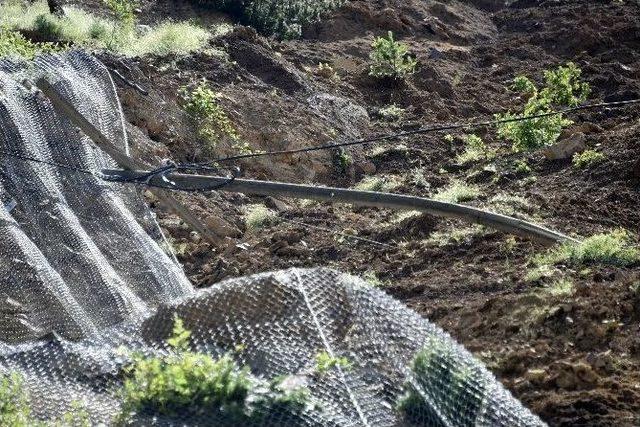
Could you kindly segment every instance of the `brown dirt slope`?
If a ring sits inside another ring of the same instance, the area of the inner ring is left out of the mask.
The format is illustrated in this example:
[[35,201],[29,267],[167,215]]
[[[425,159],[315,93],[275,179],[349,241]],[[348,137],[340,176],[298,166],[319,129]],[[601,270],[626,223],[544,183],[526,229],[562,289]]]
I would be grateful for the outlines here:
[[[201,53],[182,58],[159,58],[128,61],[127,68],[110,56],[104,59],[152,92],[146,97],[124,86],[119,88],[140,156],[173,157],[180,161],[207,158],[189,120],[179,109],[178,88],[205,77],[221,95],[221,101],[246,141],[259,150],[290,148],[404,129],[428,123],[482,118],[523,104],[504,86],[517,74],[527,74],[540,82],[543,70],[570,61],[577,62],[593,89],[592,100],[618,100],[640,97],[640,6],[631,1],[519,0],[504,8],[499,1],[354,0],[319,24],[307,27],[301,40],[282,42],[268,40],[243,27],[211,42],[224,56]],[[545,280],[526,280],[527,263],[542,247],[495,232],[426,217],[403,217],[389,211],[220,194],[182,197],[228,237],[232,250],[210,247],[169,214],[160,216],[190,276],[199,286],[213,286],[222,278],[293,266],[330,266],[359,274],[375,273],[387,291],[443,327],[487,363],[510,390],[551,425],[640,425],[640,266],[563,268],[563,275],[575,285],[568,293],[553,293]],[[347,150],[354,163],[343,169],[332,152],[243,162],[243,174],[250,177],[352,186],[366,174],[391,179],[397,186],[394,191],[427,196],[456,179],[477,185],[481,193],[475,204],[504,207],[565,232],[584,236],[622,226],[637,236],[640,219],[639,107],[580,112],[572,116],[576,123],[566,134],[584,133],[587,146],[606,154],[606,162],[584,170],[573,168],[570,161],[547,161],[538,153],[513,155],[492,129],[478,132],[500,154],[497,159],[459,168],[453,160],[462,149],[459,137],[448,143],[438,134],[421,135],[388,144]],[[419,71],[401,85],[383,85],[367,76],[367,60],[373,35],[383,35],[390,29],[407,42],[420,61]],[[246,230],[242,215],[245,204],[264,203],[277,211],[281,221],[256,230]],[[207,12],[168,2],[143,2],[147,21],[178,11],[207,19]],[[380,247],[286,221],[292,220],[378,240],[392,247]],[[389,123],[380,117],[379,109],[393,104],[406,109],[403,120]],[[313,72],[319,62],[331,63],[339,78],[327,78]],[[516,170],[515,161],[527,160],[533,172],[528,175]],[[215,154],[230,154],[234,148],[222,143]]]

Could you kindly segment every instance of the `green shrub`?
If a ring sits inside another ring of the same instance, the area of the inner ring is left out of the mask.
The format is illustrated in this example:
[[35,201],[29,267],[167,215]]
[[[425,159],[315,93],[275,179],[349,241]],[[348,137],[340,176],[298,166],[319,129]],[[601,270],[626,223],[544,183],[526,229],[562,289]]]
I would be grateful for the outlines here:
[[514,163],[516,173],[523,174],[528,174],[532,172],[532,170],[530,166],[526,160],[521,160]]
[[253,26],[259,31],[268,35],[274,35],[286,39],[296,38],[300,36],[304,25],[319,20],[325,14],[343,5],[347,0],[290,0],[286,1],[278,0],[200,0],[200,3],[208,4],[217,9],[228,12],[238,17],[243,23]]
[[251,375],[248,368],[240,368],[228,354],[216,360],[209,355],[190,351],[188,344],[192,333],[185,329],[181,320],[176,318],[172,335],[167,341],[172,350],[167,356],[149,357],[136,353],[132,355],[132,363],[126,370],[126,378],[122,392],[123,410],[120,420],[125,421],[133,414],[161,414],[169,416],[200,415],[224,419],[237,425],[245,425],[257,421],[267,414],[279,411],[299,412],[305,408],[310,394],[306,388],[298,385],[286,386],[287,377],[279,377],[267,383]]
[[247,368],[240,369],[229,355],[215,360],[209,355],[190,352],[188,348],[190,332],[184,329],[181,319],[176,319],[172,337],[167,340],[173,351],[167,356],[159,357],[146,357],[140,354],[133,354],[133,362],[126,372],[127,376],[123,390],[123,407],[126,412],[147,412],[168,415],[176,415],[180,413],[194,413],[199,414],[212,413],[219,410],[228,413],[232,416],[241,416],[245,409],[246,399],[253,385]]
[[[535,84],[525,76],[516,77],[511,88],[529,97],[522,113],[514,114],[510,112],[496,115],[497,120],[506,120],[549,113],[555,108],[575,106],[587,99],[591,89],[588,84],[580,80],[581,71],[574,63],[569,63],[565,66],[560,66],[556,69],[545,71],[545,78],[546,86],[540,91]],[[498,124],[498,135],[512,143],[513,152],[525,151],[555,144],[563,128],[573,123],[561,114],[520,121]]]
[[317,354],[315,360],[316,364],[315,371],[321,375],[323,375],[335,368],[350,369],[352,365],[350,361],[345,357],[337,357],[331,356],[328,352],[324,351]]
[[189,114],[194,122],[197,126],[199,135],[207,144],[207,149],[211,154],[219,143],[226,137],[233,142],[239,142],[239,137],[235,128],[226,113],[218,102],[218,95],[209,88],[206,83],[202,82],[191,91],[184,87],[180,90],[183,98],[185,111]]
[[376,37],[372,45],[373,50],[370,55],[371,62],[369,74],[374,77],[379,78],[383,78],[402,79],[416,72],[417,60],[412,57],[406,44],[395,41],[393,34],[390,30],[387,38],[381,37]]
[[51,43],[34,43],[24,38],[19,32],[10,30],[1,26],[0,27],[0,58],[6,56],[20,56],[29,59],[33,58],[38,52],[47,51],[47,52],[59,50],[59,47]]
[[346,172],[353,164],[353,159],[351,155],[350,155],[348,151],[341,147],[336,152],[336,160],[338,165],[342,172]]
[[13,374],[0,376],[0,425],[7,426],[26,427],[31,425],[31,411],[28,402],[28,396],[23,387],[23,379],[18,373],[11,373]]
[[608,233],[598,234],[590,237],[584,240],[580,243],[565,243],[533,259],[534,265],[539,266],[562,264],[574,266],[579,266],[585,264],[597,264],[627,266],[640,262],[640,250],[632,245],[631,239],[628,232],[620,229]]
[[607,157],[603,154],[594,150],[586,150],[581,153],[576,153],[573,157],[572,164],[577,168],[587,168],[594,165],[604,162]]
[[112,12],[119,23],[123,26],[127,27],[131,27],[135,24],[136,20],[135,10],[137,6],[137,1],[133,0],[103,0],[105,4]]
[[495,157],[495,151],[489,149],[481,138],[474,134],[472,134],[463,136],[463,140],[465,144],[465,150],[463,153],[456,155],[456,162],[461,165],[464,165],[472,162],[476,162],[484,159],[485,160]]
[[35,19],[33,30],[36,32],[43,38],[49,40],[60,40],[63,35],[63,31],[62,27],[58,21],[60,21],[53,18],[53,15],[42,14]]
[[[469,422],[474,422],[482,408],[482,404],[485,397],[485,388],[480,369],[456,357],[456,349],[435,337],[415,355],[411,365],[412,381],[406,382],[405,387],[406,392],[398,401],[397,408],[409,421],[422,425],[430,425],[441,418],[433,409],[420,392],[427,394],[430,399],[444,411],[443,415],[449,419],[465,420]],[[444,402],[463,402],[464,406],[454,405],[440,405]]]

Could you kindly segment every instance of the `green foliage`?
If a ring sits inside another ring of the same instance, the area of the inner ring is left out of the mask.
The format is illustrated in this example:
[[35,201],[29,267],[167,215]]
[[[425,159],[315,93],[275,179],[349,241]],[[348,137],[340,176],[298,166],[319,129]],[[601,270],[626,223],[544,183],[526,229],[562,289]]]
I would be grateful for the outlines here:
[[398,400],[397,408],[409,421],[420,424],[424,424],[425,420],[440,418],[422,396],[418,390],[434,390],[429,397],[433,398],[435,393],[435,402],[447,401],[464,402],[463,406],[439,405],[445,416],[451,419],[454,414],[456,419],[474,420],[482,409],[482,404],[485,391],[480,368],[476,367],[456,358],[456,350],[443,341],[434,338],[415,355],[411,366],[412,380],[405,383],[406,394]]
[[8,375],[0,375],[0,426],[23,427],[90,427],[90,423],[89,414],[81,403],[76,401],[71,401],[71,411],[65,413],[58,418],[53,419],[47,422],[40,421],[32,417],[28,394],[23,385],[23,377],[19,374],[14,372]]
[[369,74],[374,77],[379,78],[391,78],[397,80],[402,79],[416,72],[417,60],[411,56],[408,46],[403,43],[395,41],[393,34],[390,30],[387,38],[381,37],[375,38],[372,46],[373,50],[370,55],[371,62]]
[[336,153],[336,157],[337,163],[340,168],[343,172],[346,172],[353,163],[353,159],[352,157],[348,152],[348,151],[343,148],[339,148]]
[[[50,14],[45,1],[40,0],[26,6],[0,3],[0,25],[12,30],[24,30],[36,32],[43,39],[73,44],[75,46],[91,49],[105,49],[129,56],[137,56],[151,54],[161,55],[174,54],[184,54],[203,49],[211,35],[209,31],[187,22],[163,22],[142,33],[135,26],[135,3],[127,0],[108,0],[114,11],[115,20],[100,17],[71,6],[65,6],[65,16],[61,17]],[[47,45],[49,49],[55,46],[50,44],[36,44],[39,51]]]
[[217,360],[208,355],[190,352],[188,348],[190,332],[185,330],[180,319],[176,319],[172,337],[167,340],[173,351],[168,355],[161,357],[146,357],[141,354],[133,354],[133,363],[126,371],[127,376],[123,390],[123,406],[125,412],[148,412],[174,416],[180,413],[188,413],[203,414],[219,410],[237,417],[245,411],[245,401],[253,385],[247,368],[240,370],[231,357],[227,355]]
[[579,266],[585,264],[596,264],[626,266],[640,262],[640,250],[632,245],[629,233],[627,231],[619,229],[608,233],[597,234],[586,239],[579,243],[565,243],[557,247],[550,250],[544,254],[537,256],[533,259],[533,264],[539,267],[547,265],[566,264],[564,265]]
[[7,56],[20,56],[31,60],[38,52],[46,51],[47,52],[59,50],[59,47],[51,43],[34,43],[26,39],[18,32],[0,26],[0,57]]
[[515,169],[516,173],[523,174],[529,174],[533,171],[526,160],[521,160],[516,162],[515,163]]
[[297,38],[302,34],[302,27],[306,24],[318,21],[325,14],[343,5],[347,0],[290,0],[286,1],[278,0],[200,0],[200,3],[208,4],[219,10],[225,11],[238,16],[241,21],[256,28],[260,32],[286,39]]
[[161,414],[169,416],[198,415],[214,416],[239,425],[245,425],[258,420],[270,412],[287,410],[294,413],[305,409],[309,396],[308,390],[300,385],[286,386],[287,377],[276,378],[267,384],[251,375],[248,368],[240,368],[230,356],[226,355],[216,360],[210,355],[189,351],[191,332],[184,328],[182,320],[176,317],[172,335],[167,341],[172,350],[168,355],[157,357],[149,357],[136,353],[132,354],[132,363],[126,370],[126,378],[122,392],[123,404],[123,414],[120,420],[125,420],[133,414]]
[[338,357],[332,356],[326,351],[322,351],[316,355],[315,362],[316,362],[315,371],[321,375],[323,375],[335,368],[350,369],[352,365],[348,358],[344,357]]
[[435,200],[452,203],[459,203],[474,200],[480,196],[480,190],[477,186],[464,183],[460,181],[454,181],[449,186],[438,191],[434,197]]
[[405,113],[405,109],[401,108],[394,104],[392,104],[379,110],[378,113],[384,120],[389,121],[397,121],[401,119]]
[[135,24],[136,20],[135,10],[137,6],[137,1],[133,0],[103,0],[105,4],[112,12],[121,26],[131,27]]
[[34,23],[34,31],[38,33],[42,38],[49,40],[58,40],[62,39],[63,34],[63,30],[62,26],[59,22],[59,20],[53,19],[53,15],[42,14],[37,17]]
[[28,396],[23,387],[23,379],[18,373],[11,373],[13,374],[0,376],[0,425],[6,426],[27,427],[31,425],[31,411],[28,402]]
[[463,140],[465,144],[465,151],[462,153],[456,156],[456,162],[461,165],[464,165],[473,162],[490,159],[495,157],[495,151],[488,148],[481,138],[474,134],[472,134],[463,136]]
[[197,126],[199,135],[207,144],[207,149],[211,154],[220,142],[226,138],[236,143],[240,140],[237,131],[226,113],[218,102],[218,95],[209,88],[205,82],[202,82],[191,91],[184,87],[180,90],[183,98],[185,111],[189,114],[194,122]]
[[606,160],[606,156],[598,151],[592,150],[585,150],[584,152],[574,154],[572,162],[574,167],[582,169],[604,162]]
[[590,85],[580,79],[582,72],[574,63],[570,62],[565,66],[560,66],[555,70],[547,70],[544,74],[546,83],[546,87],[541,91],[541,97],[550,100],[551,104],[561,106],[574,107],[585,101],[591,93]]
[[575,290],[574,288],[574,284],[571,280],[564,278],[554,281],[549,287],[545,288],[547,293],[553,296],[565,296],[573,294]]
[[[529,97],[522,113],[514,114],[510,112],[496,115],[497,120],[508,120],[552,112],[554,108],[575,106],[585,101],[590,93],[590,88],[588,84],[580,80],[581,70],[574,64],[570,62],[565,66],[560,66],[556,69],[545,71],[545,78],[546,86],[540,91],[531,80],[524,76],[516,77],[511,88]],[[572,122],[560,114],[520,121],[498,124],[498,136],[512,142],[514,152],[526,151],[554,144],[557,140],[563,128],[569,126]]]
[[385,284],[377,275],[374,270],[367,270],[362,277],[370,286],[374,287],[381,288],[385,286]]

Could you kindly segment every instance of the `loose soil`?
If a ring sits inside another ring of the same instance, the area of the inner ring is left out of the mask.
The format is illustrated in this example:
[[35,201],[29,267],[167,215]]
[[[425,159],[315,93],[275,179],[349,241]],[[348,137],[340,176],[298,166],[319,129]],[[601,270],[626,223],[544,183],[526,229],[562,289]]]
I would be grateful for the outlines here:
[[[435,122],[473,120],[522,106],[523,100],[504,88],[515,75],[525,74],[541,82],[543,70],[571,61],[579,65],[593,89],[591,100],[613,101],[640,97],[640,7],[635,1],[521,0],[504,7],[500,1],[353,0],[320,23],[306,27],[301,40],[283,42],[265,38],[242,26],[212,41],[208,51],[184,57],[120,59],[104,54],[102,60],[151,92],[147,97],[117,81],[137,156],[151,162],[170,157],[177,161],[203,160],[236,152],[229,140],[208,152],[196,135],[193,122],[180,110],[178,88],[207,78],[244,139],[256,150],[292,148],[409,129]],[[159,208],[160,220],[193,282],[200,287],[213,286],[223,278],[291,267],[328,266],[356,274],[376,273],[384,290],[445,329],[479,357],[518,398],[551,425],[640,425],[640,266],[560,268],[575,285],[572,294],[554,295],[545,281],[525,281],[529,259],[545,248],[489,230],[471,230],[452,242],[443,237],[468,226],[425,216],[407,217],[383,210],[216,193],[205,195],[178,195],[225,238],[217,247],[204,242],[177,219]],[[640,107],[631,107],[574,113],[574,124],[564,135],[585,134],[587,146],[606,154],[606,162],[583,170],[572,167],[570,160],[548,161],[538,152],[513,155],[492,129],[476,131],[500,156],[462,168],[454,163],[463,146],[458,134],[451,144],[440,134],[426,134],[388,143],[348,149],[353,164],[343,169],[333,151],[240,162],[244,177],[351,187],[368,174],[397,181],[396,192],[427,197],[456,179],[478,185],[482,196],[471,204],[495,206],[494,196],[509,196],[514,211],[565,233],[581,237],[623,226],[637,236],[640,223]],[[387,84],[367,76],[371,39],[390,30],[407,43],[420,61],[419,71],[401,84]],[[181,2],[145,1],[142,5],[142,24],[170,17],[196,17],[206,23],[234,20]],[[246,230],[243,217],[245,206],[262,202],[277,212],[281,220],[256,230]],[[406,110],[403,119],[393,122],[383,120],[378,110],[393,104]],[[338,77],[325,78],[314,72],[319,62],[331,63]],[[336,232],[359,235],[391,246],[382,247],[350,239]],[[515,162],[528,160],[532,174],[517,173]],[[289,222],[301,222],[337,231],[332,233]],[[82,3],[97,10],[99,1]],[[526,199],[525,206],[512,195]]]

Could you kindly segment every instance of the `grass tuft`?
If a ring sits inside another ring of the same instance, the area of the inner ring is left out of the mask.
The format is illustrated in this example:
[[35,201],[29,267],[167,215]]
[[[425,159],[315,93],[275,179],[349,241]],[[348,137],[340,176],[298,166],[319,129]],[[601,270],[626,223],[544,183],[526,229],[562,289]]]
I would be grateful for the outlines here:
[[400,185],[398,181],[391,177],[378,177],[372,176],[370,177],[366,177],[357,184],[354,188],[358,190],[364,191],[383,192],[389,192],[395,189]]
[[597,264],[623,266],[631,265],[640,262],[640,250],[632,246],[629,233],[625,230],[615,230],[608,233],[599,234],[589,237],[579,244],[571,243],[566,243],[548,251],[547,253],[538,256],[533,259],[534,265],[538,266],[564,264],[574,266],[578,266],[586,264]]
[[464,183],[460,181],[454,181],[447,187],[440,190],[435,194],[434,199],[439,201],[453,203],[459,203],[477,199],[481,194],[480,190],[477,186]]
[[256,230],[264,227],[271,224],[275,223],[277,220],[277,213],[274,211],[262,205],[256,204],[249,207],[245,216],[245,223],[248,230]]
[[45,1],[39,1],[27,6],[12,3],[0,5],[0,26],[13,30],[26,30],[36,32],[44,39],[72,44],[87,49],[108,50],[128,56],[184,54],[203,49],[211,37],[210,33],[205,29],[186,22],[163,22],[142,33],[134,24],[134,18],[126,14],[116,20],[103,18],[72,6],[65,6],[65,16],[61,17],[50,14]]

